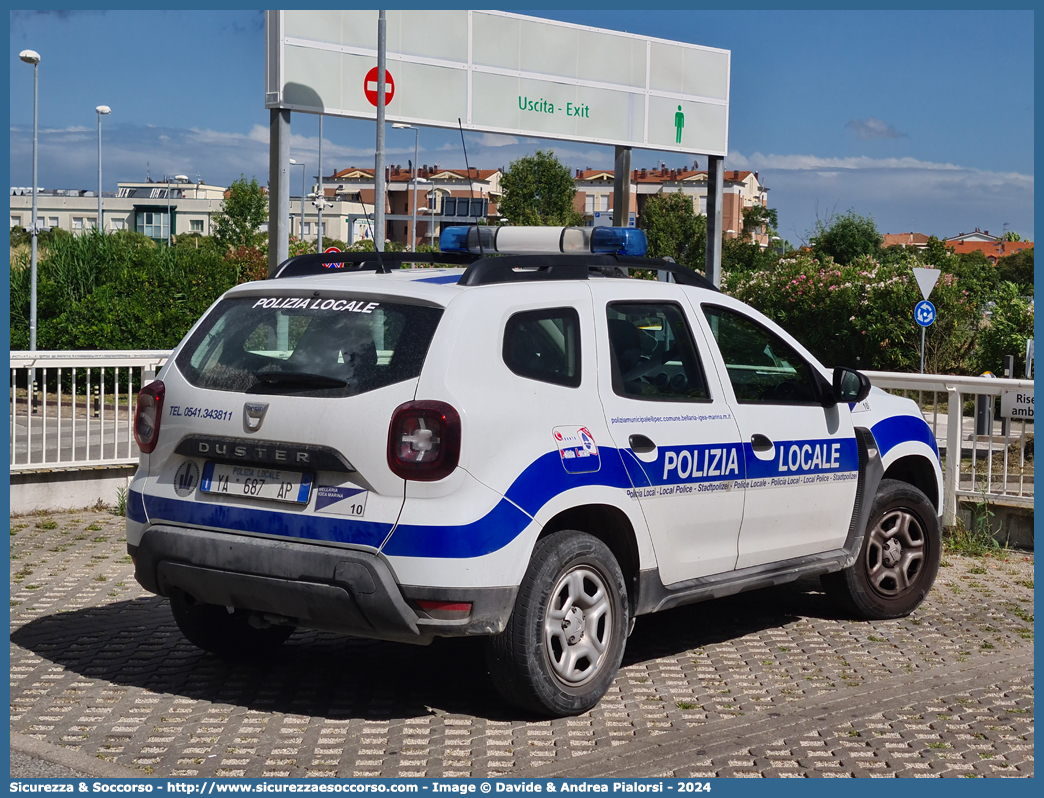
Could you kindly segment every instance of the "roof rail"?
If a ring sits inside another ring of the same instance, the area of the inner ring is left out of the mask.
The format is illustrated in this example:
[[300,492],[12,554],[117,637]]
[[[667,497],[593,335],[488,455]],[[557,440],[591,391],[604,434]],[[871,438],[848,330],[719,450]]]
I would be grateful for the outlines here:
[[573,254],[561,255],[534,255],[498,256],[481,258],[470,264],[457,284],[464,286],[474,286],[499,283],[551,280],[586,280],[593,274],[602,277],[629,277],[628,272],[635,270],[658,271],[671,275],[676,283],[720,291],[705,276],[671,261],[649,258],[613,255]]
[[392,269],[399,269],[403,264],[420,263],[428,263],[452,266],[468,266],[480,257],[467,253],[415,252],[381,252],[379,258],[375,252],[335,252],[333,253],[315,253],[296,256],[288,259],[278,266],[275,273],[268,279],[336,273],[341,272],[374,271],[378,273],[390,273]]

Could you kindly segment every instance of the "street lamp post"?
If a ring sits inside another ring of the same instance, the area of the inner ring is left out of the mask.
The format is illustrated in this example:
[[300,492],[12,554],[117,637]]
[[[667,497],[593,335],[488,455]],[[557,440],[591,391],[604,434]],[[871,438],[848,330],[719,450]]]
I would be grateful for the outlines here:
[[[30,351],[36,351],[37,315],[37,256],[38,238],[37,165],[38,112],[38,66],[41,59],[39,54],[32,50],[24,50],[19,55],[20,60],[33,65],[34,69],[33,130],[32,181],[31,236],[31,287],[30,328]],[[35,369],[33,371],[33,382],[35,382]]]
[[97,230],[104,233],[103,218],[102,187],[102,129],[101,120],[102,116],[110,113],[111,109],[107,106],[103,105],[96,106],[96,112],[98,116],[98,203]]
[[303,229],[305,214],[305,183],[306,179],[305,164],[304,162],[298,162],[294,159],[290,159],[289,162],[292,165],[298,165],[302,167],[302,192],[301,203],[300,226],[299,235],[301,240],[303,241]]
[[402,123],[393,123],[393,128],[400,129],[414,129],[415,133],[415,155],[413,163],[413,175],[412,222],[411,251],[416,251],[417,200],[418,155],[419,149],[419,129],[411,125]]
[[171,185],[170,178],[168,175],[166,180],[167,184],[167,216],[166,218],[168,231],[167,232],[167,244],[168,250],[171,245],[171,206],[170,202],[171,196]]

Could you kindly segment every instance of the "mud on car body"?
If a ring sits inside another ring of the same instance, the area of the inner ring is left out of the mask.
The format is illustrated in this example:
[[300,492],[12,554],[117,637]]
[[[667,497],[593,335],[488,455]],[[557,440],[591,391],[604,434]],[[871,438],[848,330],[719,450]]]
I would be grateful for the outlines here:
[[[939,563],[941,474],[936,442],[914,403],[872,388],[865,376],[847,367],[828,370],[776,324],[674,263],[645,258],[641,231],[615,229],[451,228],[443,233],[442,254],[302,255],[283,264],[272,279],[238,286],[224,295],[192,329],[159,374],[140,394],[134,426],[142,457],[129,494],[127,535],[137,579],[146,589],[169,598],[176,623],[190,641],[219,655],[242,656],[279,646],[298,626],[423,645],[437,636],[483,635],[492,680],[509,702],[551,716],[583,712],[595,705],[613,681],[637,615],[816,574],[847,611],[864,618],[893,618],[914,611],[932,585]],[[636,269],[657,271],[660,280],[625,279]],[[447,268],[404,268],[422,260]]]

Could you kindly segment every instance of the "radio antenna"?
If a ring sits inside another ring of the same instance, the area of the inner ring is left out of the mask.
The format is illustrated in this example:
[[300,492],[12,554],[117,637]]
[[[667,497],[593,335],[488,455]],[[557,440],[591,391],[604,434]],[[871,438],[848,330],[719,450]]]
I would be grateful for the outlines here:
[[[471,210],[473,210],[474,190],[473,183],[471,179],[470,165],[467,158],[465,141],[460,117],[458,119],[458,125],[461,136],[469,183],[470,195],[471,202],[469,204],[469,216],[472,216]],[[479,245],[480,253],[480,257],[484,257],[484,251],[482,241],[481,231],[479,230],[478,219],[476,214],[476,233]]]
[[[370,222],[369,214],[366,213],[365,206],[360,190],[360,195],[359,200],[364,212],[364,217],[371,235],[371,239],[374,245],[374,250],[377,260],[380,272],[381,273],[387,273],[384,268],[381,256],[381,252],[376,246],[376,241],[373,228]],[[377,201],[376,192],[375,190],[374,209]],[[376,179],[375,181],[375,189],[376,187]]]

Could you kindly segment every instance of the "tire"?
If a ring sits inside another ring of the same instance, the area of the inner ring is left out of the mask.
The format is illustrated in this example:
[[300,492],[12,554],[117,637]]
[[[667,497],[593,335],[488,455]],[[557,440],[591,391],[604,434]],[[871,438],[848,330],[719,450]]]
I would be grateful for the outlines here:
[[511,704],[539,715],[562,716],[581,714],[594,707],[612,684],[622,660],[629,626],[629,607],[623,573],[608,547],[590,534],[564,529],[538,541],[518,593],[515,606],[504,632],[486,640],[486,661],[497,691]]
[[938,571],[941,553],[941,530],[935,510],[928,498],[916,487],[901,481],[886,479],[881,482],[873,503],[867,528],[857,561],[850,568],[823,576],[822,581],[828,593],[851,613],[858,617],[871,620],[905,617],[920,605],[933,585]]
[[234,659],[266,653],[282,645],[295,632],[295,627],[276,625],[263,628],[256,628],[248,623],[249,611],[240,610],[230,613],[225,607],[197,602],[190,596],[179,590],[173,592],[170,598],[171,610],[178,628],[186,638],[197,647],[225,658]]

